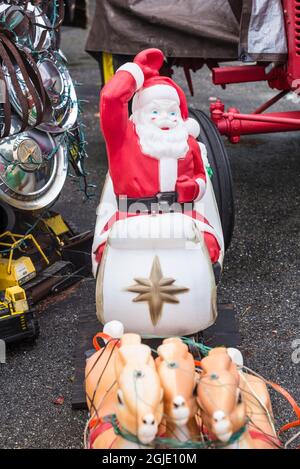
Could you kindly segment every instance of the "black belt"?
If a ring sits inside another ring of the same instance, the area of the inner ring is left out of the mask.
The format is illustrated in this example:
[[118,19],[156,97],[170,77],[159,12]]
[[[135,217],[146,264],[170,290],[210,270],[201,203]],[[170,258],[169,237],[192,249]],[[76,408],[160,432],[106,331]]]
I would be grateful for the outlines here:
[[133,213],[161,213],[178,212],[182,213],[183,208],[187,208],[186,205],[191,205],[190,209],[194,208],[193,207],[193,202],[188,203],[190,204],[185,204],[177,202],[177,193],[174,191],[170,192],[161,192],[152,197],[138,198],[129,198],[121,196],[118,197],[118,203],[119,211]]

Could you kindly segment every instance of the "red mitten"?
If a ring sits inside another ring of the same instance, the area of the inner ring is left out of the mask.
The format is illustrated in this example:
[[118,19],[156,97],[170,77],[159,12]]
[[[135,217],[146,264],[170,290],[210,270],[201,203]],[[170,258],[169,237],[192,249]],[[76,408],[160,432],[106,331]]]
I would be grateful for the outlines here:
[[182,176],[177,179],[176,185],[177,199],[179,203],[186,203],[191,202],[196,199],[199,193],[199,187],[195,180],[192,179],[187,176]]
[[206,232],[204,232],[204,239],[208,250],[210,255],[211,261],[213,264],[218,261],[220,253],[220,248],[218,243],[216,239],[213,235],[213,234]]
[[161,50],[153,48],[149,48],[140,52],[134,59],[134,63],[136,63],[142,69],[145,79],[151,78],[151,77],[159,75],[159,71],[164,61],[164,56]]

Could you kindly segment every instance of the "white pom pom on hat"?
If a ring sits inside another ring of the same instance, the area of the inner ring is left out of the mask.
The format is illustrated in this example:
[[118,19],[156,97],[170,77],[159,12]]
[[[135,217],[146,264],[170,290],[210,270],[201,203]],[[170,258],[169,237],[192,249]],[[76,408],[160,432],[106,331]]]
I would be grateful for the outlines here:
[[185,120],[185,124],[188,131],[188,134],[196,138],[199,136],[200,132],[200,126],[198,122],[194,119],[193,118],[189,118]]

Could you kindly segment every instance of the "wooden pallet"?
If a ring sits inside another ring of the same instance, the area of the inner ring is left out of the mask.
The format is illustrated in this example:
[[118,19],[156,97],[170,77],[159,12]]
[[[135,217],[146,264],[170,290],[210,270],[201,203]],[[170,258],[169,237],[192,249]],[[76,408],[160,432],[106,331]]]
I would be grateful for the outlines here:
[[[77,341],[76,342],[77,346],[75,354],[75,379],[73,384],[72,397],[72,409],[82,410],[87,408],[85,399],[84,382],[84,375],[86,354],[93,348],[92,344],[92,340],[95,334],[101,329],[95,313],[88,313],[83,311],[79,321]],[[240,337],[236,315],[233,305],[231,303],[227,304],[218,304],[218,318],[215,324],[203,332],[203,340],[206,345],[212,347],[218,346],[237,347],[240,345]]]

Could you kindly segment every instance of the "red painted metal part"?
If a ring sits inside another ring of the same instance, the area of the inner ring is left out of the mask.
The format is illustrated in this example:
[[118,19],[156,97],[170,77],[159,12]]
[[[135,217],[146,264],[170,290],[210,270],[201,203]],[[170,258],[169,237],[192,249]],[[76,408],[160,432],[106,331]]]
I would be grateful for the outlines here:
[[231,120],[237,119],[243,121],[248,121],[264,123],[270,123],[281,124],[289,127],[289,130],[295,130],[295,126],[298,127],[300,126],[300,111],[285,112],[273,113],[267,113],[262,115],[254,114],[243,114],[236,112],[231,111],[223,114],[223,117],[227,117]]
[[213,109],[211,115],[212,119],[222,135],[227,135],[232,143],[239,143],[241,135],[246,135],[279,132],[286,132],[300,130],[300,111],[259,114],[241,114],[236,108],[230,108],[227,113],[219,109]]
[[242,66],[219,67],[212,69],[212,80],[215,85],[221,85],[238,83],[249,82],[263,81],[267,80],[267,76],[265,71],[265,67],[260,65],[250,65],[246,66],[242,65]]
[[269,100],[254,111],[253,114],[259,114],[263,112],[269,108],[276,103],[283,97],[288,93],[288,90],[284,90],[282,91],[273,97]]
[[263,111],[267,109],[281,98],[289,91],[293,91],[300,92],[300,0],[282,0],[284,14],[288,48],[288,59],[286,63],[272,68],[261,65],[255,65],[213,68],[213,83],[219,85],[224,85],[232,83],[240,83],[262,81],[267,81],[271,88],[276,88],[283,91],[261,106],[252,114],[241,114],[238,109],[230,108],[228,112],[224,112],[224,105],[219,99],[215,102],[211,103],[211,117],[217,126],[221,134],[227,135],[232,143],[239,143],[241,135],[291,131],[300,130],[300,111],[262,114]]
[[286,30],[288,45],[287,79],[287,81],[291,89],[299,88],[300,82],[300,0],[283,0],[283,6],[285,18]]
[[212,68],[212,79],[214,84],[223,86],[228,84],[252,82],[267,81],[270,87],[280,90],[290,90],[290,86],[287,81],[287,74],[285,66],[270,67],[259,65],[239,65],[237,66]]

